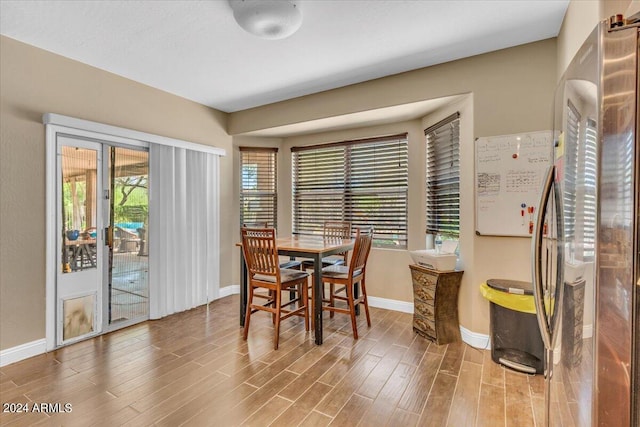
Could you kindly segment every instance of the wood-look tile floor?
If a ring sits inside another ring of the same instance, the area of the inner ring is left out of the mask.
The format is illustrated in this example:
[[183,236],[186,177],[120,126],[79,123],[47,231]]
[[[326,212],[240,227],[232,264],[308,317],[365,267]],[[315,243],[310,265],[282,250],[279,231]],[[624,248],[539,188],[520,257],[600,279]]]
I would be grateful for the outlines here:
[[160,320],[150,321],[4,367],[0,371],[0,399],[3,404],[28,404],[31,412],[34,403],[71,404],[71,413],[0,413],[0,426],[20,425],[237,426],[330,426],[530,426],[541,425],[543,402],[543,378],[509,371],[492,362],[489,351],[475,349],[465,344],[434,345],[412,331],[410,314],[371,308],[372,328],[367,328],[363,315],[359,325],[360,340],[353,340],[347,316],[338,314],[332,319],[326,316],[323,346],[314,346],[312,333],[306,333],[301,319],[288,319],[283,322],[279,350],[273,351],[271,318],[262,312],[253,316],[248,340],[243,342],[238,324],[238,296],[231,296],[201,307]]

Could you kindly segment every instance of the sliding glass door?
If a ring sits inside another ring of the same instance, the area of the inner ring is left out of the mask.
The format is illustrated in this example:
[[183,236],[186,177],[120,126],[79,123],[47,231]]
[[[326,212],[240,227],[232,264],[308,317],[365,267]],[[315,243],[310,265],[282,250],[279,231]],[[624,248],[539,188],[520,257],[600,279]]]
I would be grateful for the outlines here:
[[57,255],[55,301],[56,346],[64,345],[148,319],[149,313],[148,250],[148,151],[113,146],[101,141],[60,134],[57,138],[57,192],[56,239]]

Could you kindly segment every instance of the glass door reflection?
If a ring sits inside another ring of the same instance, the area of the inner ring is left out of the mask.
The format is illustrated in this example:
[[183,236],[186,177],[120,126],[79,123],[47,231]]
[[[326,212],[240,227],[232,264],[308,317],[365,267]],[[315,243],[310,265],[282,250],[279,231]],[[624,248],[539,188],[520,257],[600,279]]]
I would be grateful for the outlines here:
[[109,168],[110,204],[109,209],[110,223],[108,287],[108,308],[110,329],[128,325],[149,318],[148,248],[147,243],[148,213],[148,152],[118,147],[109,147]]

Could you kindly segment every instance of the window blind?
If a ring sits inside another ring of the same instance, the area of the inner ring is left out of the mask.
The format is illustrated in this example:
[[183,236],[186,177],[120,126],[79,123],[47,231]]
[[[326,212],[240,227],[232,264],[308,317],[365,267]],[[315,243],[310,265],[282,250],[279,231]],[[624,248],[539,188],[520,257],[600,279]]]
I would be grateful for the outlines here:
[[578,159],[581,116],[573,104],[568,100],[567,107],[567,129],[565,139],[565,161],[563,197],[564,215],[564,233],[567,240],[575,238],[576,218],[576,190],[577,192],[576,182],[578,174]]
[[240,147],[240,169],[241,173],[240,182],[240,224],[259,223],[265,222],[270,226],[277,226],[277,148]]
[[460,212],[460,170],[459,147],[459,113],[455,113],[425,130],[427,153],[426,164],[426,232],[432,234],[440,233],[446,235],[455,237],[459,236]]
[[581,231],[583,243],[583,261],[590,261],[594,259],[595,251],[596,219],[596,163],[597,155],[596,151],[597,131],[597,125],[595,121],[591,119],[587,119],[585,129],[584,148],[581,153],[581,160],[578,164],[577,179],[577,187],[579,188],[576,215],[576,222],[582,227]]
[[565,175],[563,192],[564,204],[565,239],[576,243],[571,253],[579,260],[590,261],[594,259],[595,250],[596,220],[596,163],[597,123],[592,119],[588,118],[584,121],[574,105],[568,100],[567,107],[567,129],[565,139]]
[[374,229],[374,246],[379,247],[390,247],[407,248],[408,150],[407,134],[370,139],[292,148],[293,214],[293,232],[299,234],[322,234],[324,221],[337,220],[350,221],[353,227],[372,225]]

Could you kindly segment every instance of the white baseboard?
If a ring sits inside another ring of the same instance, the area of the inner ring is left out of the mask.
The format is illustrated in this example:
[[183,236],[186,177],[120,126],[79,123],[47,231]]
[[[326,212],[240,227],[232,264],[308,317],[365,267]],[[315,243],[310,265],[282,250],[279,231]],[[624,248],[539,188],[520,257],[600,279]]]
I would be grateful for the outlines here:
[[413,303],[383,298],[368,296],[368,302],[371,307],[381,308],[396,311],[413,314],[414,310]]
[[[461,333],[463,341],[468,344],[476,348],[491,350],[490,338],[488,335],[476,333],[471,331],[467,329],[462,326],[460,326]],[[590,338],[593,336],[593,325],[583,325],[583,339]],[[554,356],[555,360],[559,360],[560,356],[556,349]]]
[[37,340],[0,351],[0,367],[8,365],[46,352],[46,339]]
[[490,337],[487,335],[473,332],[460,325],[460,329],[463,342],[471,346],[479,349],[483,349],[490,350],[491,346]]
[[[372,307],[380,308],[407,313],[414,313],[414,308],[413,303],[383,298],[369,296],[368,299],[369,305]],[[489,350],[491,348],[489,336],[484,334],[475,333],[461,326],[460,327],[462,340],[469,345],[476,348]]]
[[[373,307],[413,314],[413,303],[377,297],[368,296],[368,301],[370,306]],[[232,285],[220,289],[219,298],[222,298],[234,294],[240,294],[240,285]]]
[[[46,352],[46,339],[42,339],[20,345],[0,351],[0,367],[8,365]],[[220,298],[239,293],[240,289],[239,285],[233,285],[225,287],[219,289],[219,297]]]
[[240,285],[231,285],[219,289],[219,298],[223,298],[234,294],[239,294],[240,292]]
[[[369,296],[368,301],[370,306],[373,307],[413,314],[414,310],[414,303],[378,297]],[[473,332],[461,326],[460,327],[461,335],[464,342],[473,347],[481,349],[490,349],[490,340],[488,335]],[[239,293],[240,285],[233,285],[220,289],[220,298],[233,294]]]
[[[8,365],[46,352],[46,339],[41,339],[0,351],[0,367]],[[380,308],[412,314],[414,310],[413,303],[377,297],[368,297],[370,307]],[[464,342],[473,347],[483,349],[490,349],[490,341],[488,335],[476,333],[460,326],[461,335]],[[240,285],[232,285],[220,288],[219,298],[240,293]],[[584,338],[592,336],[592,325],[585,325],[583,330]]]

